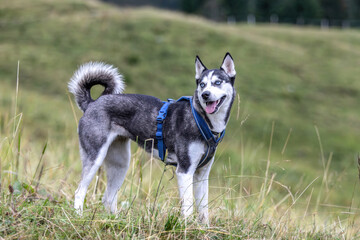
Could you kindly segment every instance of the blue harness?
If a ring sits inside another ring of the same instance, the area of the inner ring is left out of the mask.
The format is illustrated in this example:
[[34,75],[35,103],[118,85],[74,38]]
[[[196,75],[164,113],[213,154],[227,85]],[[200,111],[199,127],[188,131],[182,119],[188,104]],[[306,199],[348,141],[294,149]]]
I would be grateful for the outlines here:
[[[200,168],[204,166],[211,160],[215,153],[216,148],[223,138],[225,134],[225,129],[221,132],[219,137],[213,134],[206,122],[196,110],[193,106],[192,101],[192,97],[184,96],[179,99],[175,102],[184,101],[189,101],[194,119],[197,125],[199,130],[201,133],[207,144],[207,148],[206,152],[199,163],[197,168]],[[167,115],[167,110],[170,104],[176,101],[173,100],[168,100],[168,102],[164,102],[163,106],[161,108],[157,117],[157,127],[156,136],[158,143],[158,150],[160,159],[164,162],[165,157],[166,153],[166,147],[164,142],[163,131],[163,123]]]

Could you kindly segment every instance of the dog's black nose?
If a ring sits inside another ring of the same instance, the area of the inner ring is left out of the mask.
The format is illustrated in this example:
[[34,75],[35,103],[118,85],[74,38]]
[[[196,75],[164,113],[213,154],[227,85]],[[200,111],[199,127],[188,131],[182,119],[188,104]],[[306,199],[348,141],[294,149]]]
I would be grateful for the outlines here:
[[201,95],[204,100],[207,100],[209,98],[210,94],[210,92],[208,91],[206,91],[201,94],[203,95]]

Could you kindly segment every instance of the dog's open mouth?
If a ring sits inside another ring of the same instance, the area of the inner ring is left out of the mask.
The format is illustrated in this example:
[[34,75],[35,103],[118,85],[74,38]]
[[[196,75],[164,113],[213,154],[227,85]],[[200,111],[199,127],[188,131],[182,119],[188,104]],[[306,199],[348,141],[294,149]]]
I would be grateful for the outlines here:
[[226,97],[227,96],[224,96],[219,99],[215,101],[210,101],[206,102],[206,106],[205,110],[208,114],[212,114],[218,111],[219,107],[221,106],[224,101]]

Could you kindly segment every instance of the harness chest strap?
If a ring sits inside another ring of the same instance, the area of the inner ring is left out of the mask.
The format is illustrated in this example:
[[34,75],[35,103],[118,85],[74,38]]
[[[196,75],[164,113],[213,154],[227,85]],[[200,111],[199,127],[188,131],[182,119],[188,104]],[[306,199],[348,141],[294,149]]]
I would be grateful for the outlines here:
[[[212,132],[208,126],[206,122],[196,110],[193,106],[192,101],[192,97],[184,96],[179,99],[175,102],[182,101],[189,101],[195,121],[197,125],[199,130],[207,144],[207,148],[206,152],[203,156],[198,165],[197,168],[200,168],[204,166],[211,160],[215,153],[216,148],[223,138],[225,134],[225,130],[221,132],[219,137],[215,136]],[[165,102],[161,108],[157,117],[157,129],[156,136],[158,143],[159,158],[163,161],[165,160],[166,150],[166,146],[164,142],[163,131],[163,122],[166,117],[168,108],[171,103],[175,101],[171,100],[167,101],[169,102]]]

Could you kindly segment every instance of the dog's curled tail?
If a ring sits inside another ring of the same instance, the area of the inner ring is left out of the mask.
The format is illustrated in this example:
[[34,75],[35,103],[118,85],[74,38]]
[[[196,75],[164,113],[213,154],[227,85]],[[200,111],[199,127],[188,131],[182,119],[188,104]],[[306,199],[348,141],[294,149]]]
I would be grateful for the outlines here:
[[107,64],[100,62],[89,62],[79,67],[74,74],[70,80],[68,86],[69,92],[71,92],[75,97],[77,104],[82,111],[85,112],[89,104],[94,101],[91,97],[90,90],[94,85],[102,85],[104,88],[102,95],[111,94],[119,94],[123,92],[125,86],[122,75],[118,72],[117,68]]

